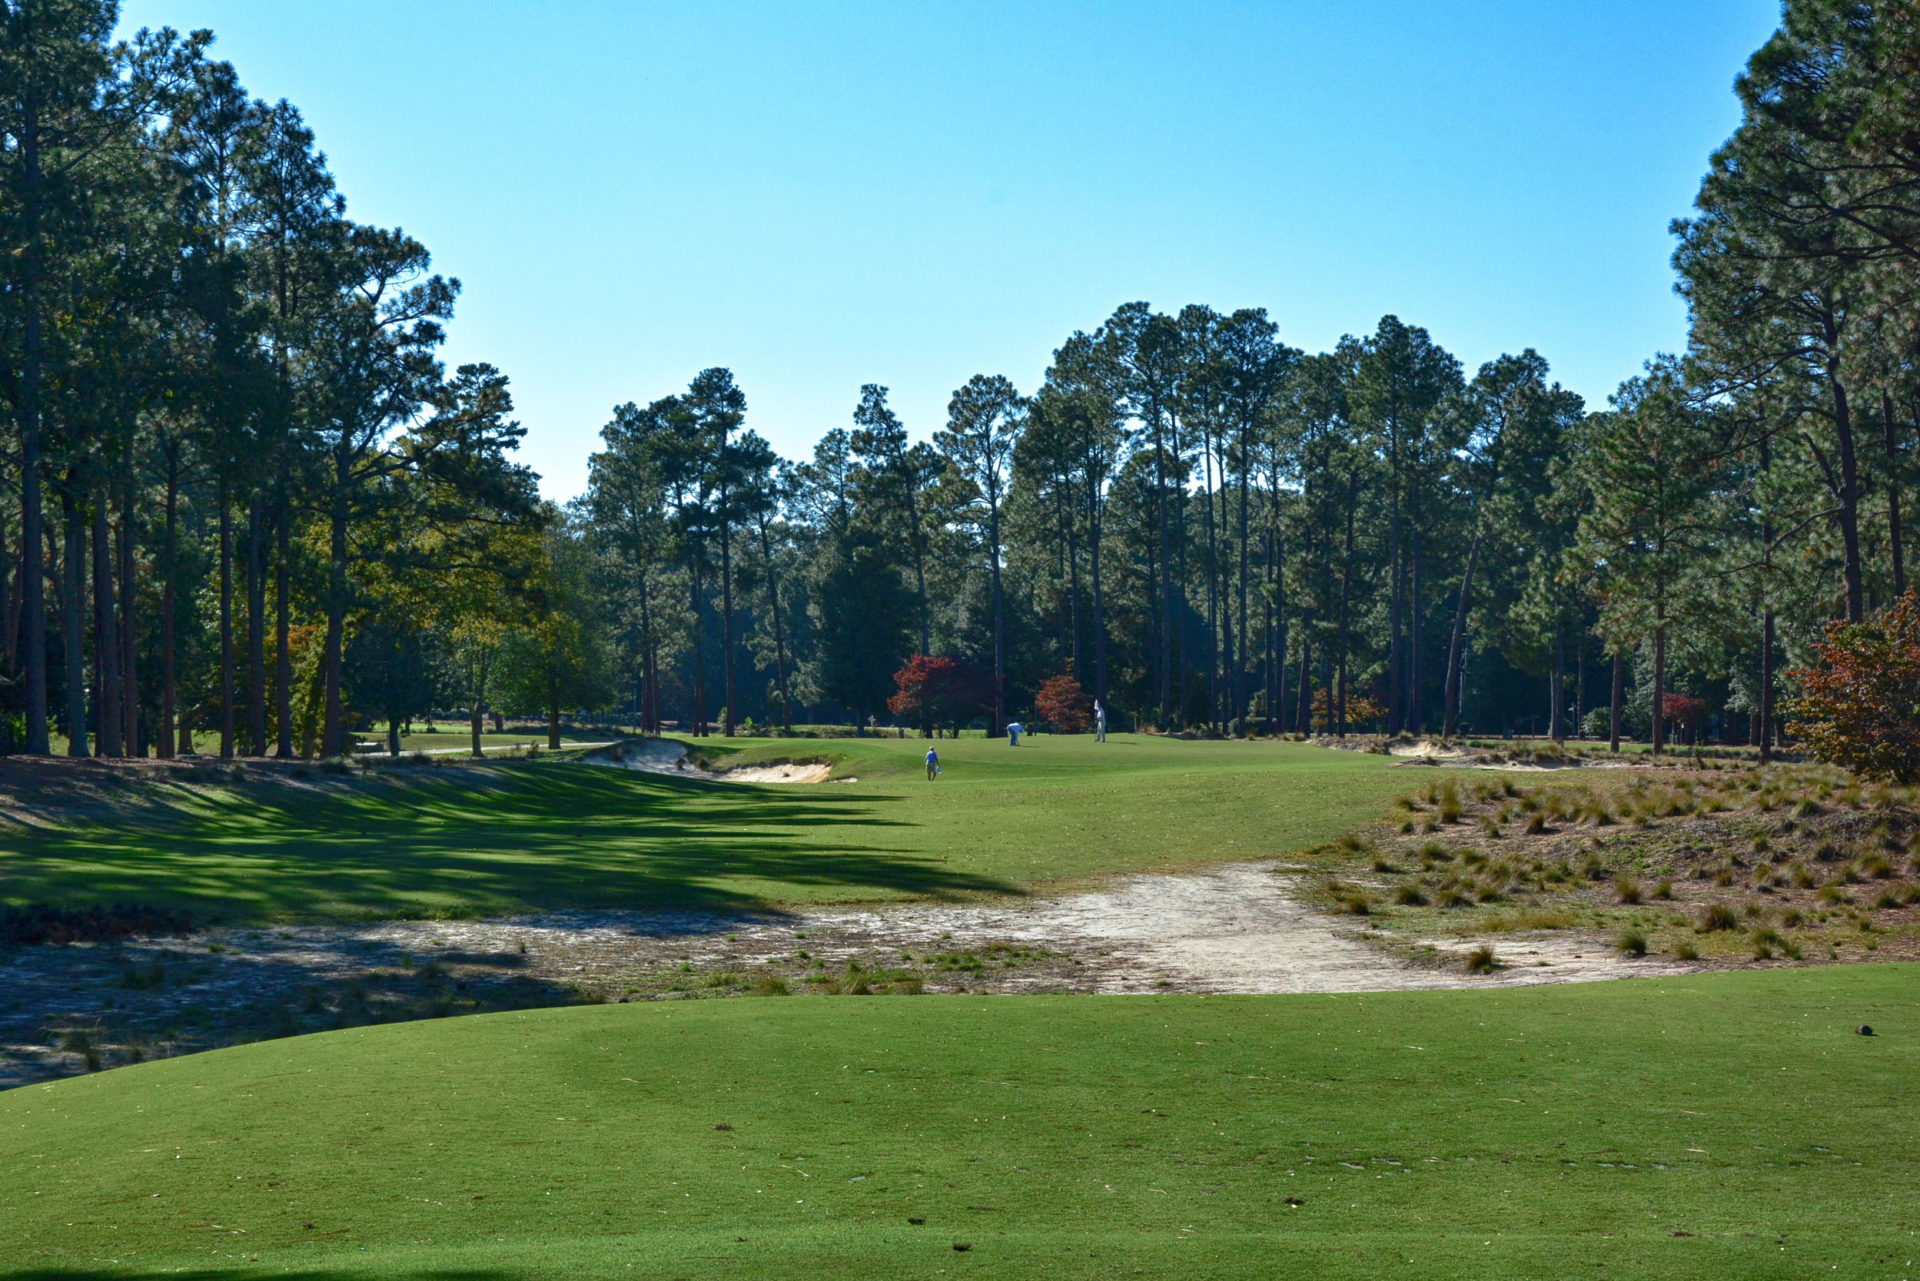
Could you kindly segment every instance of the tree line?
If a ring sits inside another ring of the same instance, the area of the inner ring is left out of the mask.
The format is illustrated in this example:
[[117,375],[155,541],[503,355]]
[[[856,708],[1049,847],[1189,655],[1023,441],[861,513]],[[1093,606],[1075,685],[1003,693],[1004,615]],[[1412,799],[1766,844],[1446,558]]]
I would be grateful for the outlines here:
[[1468,370],[1424,329],[1393,316],[1321,353],[1290,347],[1264,309],[1130,304],[1062,340],[1037,387],[982,373],[952,392],[946,419],[917,441],[878,383],[863,387],[806,458],[785,460],[750,427],[746,393],[724,367],[695,372],[684,390],[615,407],[575,500],[545,505],[512,453],[519,436],[504,375],[484,364],[447,372],[434,357],[459,290],[406,235],[353,223],[295,109],[250,101],[200,33],[111,40],[114,6],[95,0],[5,0],[5,397],[15,440],[0,508],[0,660],[14,749],[170,753],[196,728],[229,753],[339,753],[359,733],[441,711],[510,713],[606,713],[698,734],[893,718],[915,728],[985,724],[1098,697],[1117,726],[1214,733],[1526,733],[1779,742],[1778,696],[1830,619],[1863,619],[1907,592],[1903,508],[1920,405],[1914,291],[1920,227],[1920,20],[1903,6],[1795,0],[1738,82],[1743,123],[1712,159],[1692,216],[1675,223],[1677,283],[1691,314],[1687,350],[1653,359],[1602,408],[1585,405],[1530,348]]

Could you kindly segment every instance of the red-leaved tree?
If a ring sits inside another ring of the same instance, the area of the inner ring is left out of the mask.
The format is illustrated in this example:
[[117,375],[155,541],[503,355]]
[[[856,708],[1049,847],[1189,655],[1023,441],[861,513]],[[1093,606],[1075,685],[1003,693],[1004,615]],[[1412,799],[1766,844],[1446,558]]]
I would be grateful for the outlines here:
[[1685,694],[1664,693],[1661,700],[1666,721],[1676,727],[1688,740],[1697,741],[1699,737],[1699,727],[1705,713],[1705,705],[1702,699]]
[[926,727],[967,721],[992,705],[993,679],[991,671],[954,658],[915,655],[894,676],[898,692],[889,698],[887,708],[896,718]]
[[1057,733],[1078,733],[1086,731],[1092,723],[1090,700],[1074,676],[1063,674],[1046,679],[1035,697],[1035,708],[1043,721],[1051,724]]
[[1815,660],[1812,666],[1787,673],[1800,684],[1800,695],[1786,703],[1790,732],[1800,737],[1813,757],[1868,775],[1907,784],[1920,778],[1920,601],[1911,590],[1882,614],[1855,624],[1830,622],[1822,640],[1814,644]]

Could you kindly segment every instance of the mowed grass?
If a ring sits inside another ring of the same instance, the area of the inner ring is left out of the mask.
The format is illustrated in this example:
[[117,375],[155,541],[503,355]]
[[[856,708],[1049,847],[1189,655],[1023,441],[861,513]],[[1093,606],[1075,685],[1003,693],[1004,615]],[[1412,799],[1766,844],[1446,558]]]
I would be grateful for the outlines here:
[[844,782],[808,785],[722,784],[639,773],[565,760],[515,762],[442,774],[426,769],[317,781],[316,786],[142,784],[112,816],[0,835],[0,903],[143,904],[224,920],[498,914],[552,908],[685,908],[742,912],[797,904],[1023,892],[1045,883],[1193,862],[1285,854],[1371,820],[1418,781],[1378,757],[1282,743],[1198,742],[1119,736],[1104,745],[1085,737],[1039,737],[1014,750],[998,739],[941,740],[942,778],[925,781],[922,740],[703,740],[703,748],[732,764],[781,758],[831,758]]
[[1111,1275],[1352,1278],[1901,1276],[1916,1253],[1916,967],[1883,964],[1518,989],[1315,997],[969,998],[697,1002],[573,1008],[341,1031],[144,1065],[0,1094],[0,1276],[50,1278],[152,1274],[332,1277],[1101,1277]]

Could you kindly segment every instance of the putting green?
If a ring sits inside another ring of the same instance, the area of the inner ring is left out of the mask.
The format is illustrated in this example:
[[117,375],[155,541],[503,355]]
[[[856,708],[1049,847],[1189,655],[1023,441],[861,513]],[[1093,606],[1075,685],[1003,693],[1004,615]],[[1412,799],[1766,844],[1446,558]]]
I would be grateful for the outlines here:
[[1920,1189],[1910,1175],[1917,1095],[1915,966],[1888,965],[1766,971],[1535,989],[1310,997],[768,999],[576,1008],[356,1029],[161,1062],[0,1094],[0,1276],[42,1278],[149,1274],[333,1277],[1097,1277],[1784,1277],[1903,1275],[1920,1227]]
[[846,782],[776,786],[712,783],[553,760],[506,763],[480,771],[423,769],[361,779],[316,779],[312,788],[257,782],[209,789],[156,782],[132,793],[115,816],[0,836],[0,903],[148,904],[224,919],[496,914],[568,907],[750,909],[789,904],[1020,892],[1043,883],[1200,861],[1276,855],[1322,841],[1379,815],[1391,798],[1424,782],[1378,757],[1275,742],[1193,742],[1117,735],[1104,745],[1085,737],[1033,737],[1017,749],[983,738],[939,741],[945,775],[925,780],[922,740],[703,740],[703,747],[731,763],[828,756]]

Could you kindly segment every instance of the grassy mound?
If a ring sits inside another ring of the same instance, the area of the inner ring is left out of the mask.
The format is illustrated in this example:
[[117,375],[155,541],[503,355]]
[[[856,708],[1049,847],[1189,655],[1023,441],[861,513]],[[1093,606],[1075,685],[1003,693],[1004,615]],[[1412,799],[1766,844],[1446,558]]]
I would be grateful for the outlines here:
[[383,776],[129,788],[125,803],[59,825],[0,834],[0,905],[132,905],[218,919],[500,914],[561,907],[748,909],[789,904],[1020,891],[1039,883],[1197,861],[1282,854],[1374,818],[1410,781],[1379,758],[1282,743],[1192,743],[1118,735],[1108,743],[1042,736],[1013,749],[998,739],[941,740],[942,779],[925,781],[922,740],[878,740],[702,742],[712,763],[728,767],[779,758],[830,757],[843,783],[773,786],[709,783],[556,760],[412,771]]
[[555,1010],[346,1031],[160,1062],[0,1095],[0,1276],[45,1278],[159,1273],[254,1276],[839,1277],[1417,1277],[1894,1275],[1912,1254],[1920,1191],[1909,1176],[1910,1136],[1919,1117],[1914,967],[1879,965],[1500,991],[1267,998],[952,998],[678,1003]]

